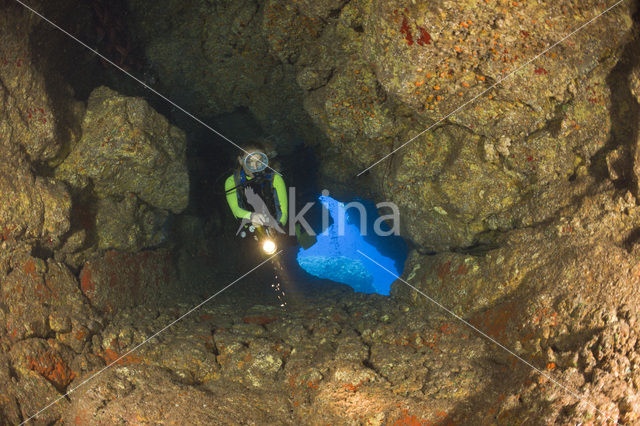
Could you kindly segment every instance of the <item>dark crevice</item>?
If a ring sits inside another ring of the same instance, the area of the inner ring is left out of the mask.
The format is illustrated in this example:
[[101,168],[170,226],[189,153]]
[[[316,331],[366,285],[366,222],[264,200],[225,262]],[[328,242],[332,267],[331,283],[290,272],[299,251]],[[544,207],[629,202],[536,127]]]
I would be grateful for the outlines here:
[[[17,412],[20,421],[22,424],[26,420],[23,413],[22,405],[19,398],[14,398],[15,404],[16,404]],[[17,381],[17,377],[14,371],[14,376]],[[10,365],[10,370],[14,370],[13,369]]]
[[39,243],[38,243],[32,248],[31,252],[31,256],[38,258],[42,260],[46,260],[53,257],[54,255],[54,250],[51,248],[45,247]]
[[19,381],[19,376],[14,366],[10,361],[9,363],[7,363],[8,374],[10,378],[14,380]]
[[631,189],[636,192],[633,186],[633,160],[636,150],[635,146],[638,133],[638,119],[640,111],[638,102],[631,92],[629,84],[629,77],[632,70],[640,64],[640,58],[637,54],[640,49],[640,39],[638,35],[638,22],[640,11],[636,11],[633,18],[634,24],[632,31],[634,37],[625,46],[620,60],[605,79],[610,91],[611,104],[610,113],[611,129],[609,138],[603,147],[592,156],[589,171],[592,175],[601,181],[609,178],[609,168],[607,164],[607,155],[617,149],[623,150],[622,160],[613,166],[621,176],[613,182],[618,189]]
[[331,80],[332,79],[335,72],[335,67],[332,67],[329,72],[326,78],[324,78],[324,82],[316,87],[313,87],[306,90],[307,93],[312,93],[327,86],[328,84]]
[[554,138],[558,137],[561,131],[562,127],[562,123],[566,115],[565,112],[567,105],[573,101],[573,97],[567,101],[556,105],[553,116],[545,125],[544,128]]
[[417,251],[420,255],[427,256],[434,256],[438,254],[439,254],[439,252],[420,246],[413,242],[409,239],[408,242],[410,249],[413,249]]
[[489,252],[497,249],[501,247],[501,245],[494,243],[477,243],[470,246],[453,248],[450,251],[455,253],[476,256],[484,256]]
[[623,245],[625,249],[628,253],[632,252],[634,247],[640,240],[640,228],[638,228],[633,231],[630,234],[624,241]]
[[335,9],[330,11],[328,17],[331,19],[336,19],[340,16],[341,12],[341,9]]

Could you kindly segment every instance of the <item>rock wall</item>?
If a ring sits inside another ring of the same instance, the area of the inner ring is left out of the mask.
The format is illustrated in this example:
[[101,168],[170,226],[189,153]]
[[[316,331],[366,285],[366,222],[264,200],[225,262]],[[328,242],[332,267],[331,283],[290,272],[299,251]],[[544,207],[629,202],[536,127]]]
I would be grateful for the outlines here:
[[189,179],[186,163],[186,138],[183,132],[169,123],[165,118],[150,108],[144,99],[125,97],[105,87],[100,87],[91,92],[82,126],[82,136],[55,172],[57,178],[68,183],[77,193],[84,191],[91,193],[95,202],[95,232],[99,249],[138,250],[145,247],[152,247],[166,240],[168,213],[181,213],[188,205]]
[[[177,286],[171,251],[153,248],[168,238],[168,215],[183,211],[188,204],[189,182],[185,161],[186,137],[140,98],[127,98],[104,87],[95,90],[87,105],[75,98],[74,91],[60,74],[65,68],[53,68],[65,54],[65,44],[55,46],[57,50],[48,50],[47,31],[52,41],[61,35],[16,3],[0,0],[0,384],[4,396],[0,400],[0,423],[18,424],[66,392],[73,381],[87,372],[103,366],[109,361],[99,337],[110,320],[108,316],[135,303],[162,303],[162,297],[172,298]],[[43,424],[60,421],[69,401],[63,399],[40,416],[37,421]],[[51,17],[71,13],[74,4],[60,2]],[[151,249],[141,253],[125,253],[143,248]],[[41,4],[34,4],[35,9],[46,10]]]
[[[53,106],[55,102],[47,94],[44,76],[35,69],[29,48],[29,37],[24,38],[33,30],[34,24],[25,18],[20,9],[8,8],[0,17],[3,28],[12,28],[18,23],[22,24],[21,31],[12,32],[4,31],[0,34],[2,47],[0,54],[0,145],[2,156],[0,163],[0,223],[3,241],[19,239],[32,244],[40,244],[52,248],[59,245],[63,236],[69,229],[70,194],[64,186],[52,179],[34,175],[31,164],[40,164],[55,157],[61,148],[59,116]],[[82,111],[81,106],[73,105],[77,111]]]
[[106,87],[99,87],[91,93],[82,125],[82,137],[56,171],[59,178],[80,189],[85,188],[91,180],[93,191],[101,198],[132,193],[151,206],[166,209],[178,213],[186,208],[188,201],[188,175],[185,162],[186,140],[183,132],[168,123],[166,119],[151,109],[143,99],[123,97]]
[[[299,128],[299,136],[318,148],[323,183],[335,193],[354,192],[396,202],[403,213],[403,234],[425,251],[439,251],[493,241],[495,232],[521,227],[549,218],[566,203],[557,193],[578,195],[570,180],[595,171],[596,154],[611,151],[623,142],[612,139],[610,75],[631,37],[631,6],[625,2],[530,63],[532,59],[603,10],[600,2],[498,3],[440,1],[414,4],[403,1],[342,1],[298,2],[272,1],[217,3],[198,2],[190,5],[168,1],[151,8],[130,0],[134,24],[148,44],[146,51],[167,91],[191,107],[211,115],[243,106],[251,110],[265,130],[285,141],[293,137],[290,128]],[[416,135],[417,139],[371,170],[367,179],[354,176]]]
[[146,46],[145,55],[158,76],[158,89],[189,111],[196,111],[198,116],[205,119],[243,107],[248,108],[267,132],[282,138],[302,138],[310,133],[310,125],[301,106],[302,92],[295,83],[295,74],[290,71],[291,63],[281,61],[270,54],[268,42],[261,28],[265,13],[264,3],[251,0],[214,2],[198,1],[187,5],[182,2],[159,2],[152,5],[142,2],[132,1],[128,2],[131,13],[131,26]]

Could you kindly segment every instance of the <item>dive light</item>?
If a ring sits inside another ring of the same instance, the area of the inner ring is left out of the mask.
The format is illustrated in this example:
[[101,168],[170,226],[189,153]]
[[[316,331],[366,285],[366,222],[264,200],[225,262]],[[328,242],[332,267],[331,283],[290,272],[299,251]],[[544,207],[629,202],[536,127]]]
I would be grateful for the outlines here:
[[263,249],[266,254],[270,255],[276,252],[276,245],[274,241],[269,239],[265,239],[263,243]]
[[270,255],[274,254],[277,250],[277,246],[274,240],[271,235],[270,228],[266,229],[258,225],[257,230],[259,235],[262,243],[262,248],[266,255]]

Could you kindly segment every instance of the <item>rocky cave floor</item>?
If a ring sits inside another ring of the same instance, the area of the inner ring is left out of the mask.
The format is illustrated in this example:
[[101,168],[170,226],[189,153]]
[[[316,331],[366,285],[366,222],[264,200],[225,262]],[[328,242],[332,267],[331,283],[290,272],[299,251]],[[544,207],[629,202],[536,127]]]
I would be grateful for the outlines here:
[[[159,424],[434,424],[595,423],[636,424],[640,417],[640,342],[640,324],[637,320],[639,254],[635,236],[640,212],[632,195],[603,184],[556,220],[509,234],[499,247],[480,253],[442,253],[425,257],[419,264],[410,258],[404,281],[420,285],[420,290],[465,319],[467,325],[397,280],[390,296],[358,294],[346,286],[311,278],[295,266],[292,251],[284,251],[280,273],[267,263],[229,286],[261,261],[224,239],[205,251],[156,249],[130,253],[110,251],[85,263],[77,275],[57,258],[41,259],[20,242],[4,241],[0,253],[2,276],[0,315],[5,326],[0,334],[0,413],[5,424],[16,424],[29,418],[34,424]],[[274,286],[278,281],[284,293],[284,308]]]
[[[66,424],[506,424],[517,421],[545,422],[545,413],[557,421],[575,421],[597,415],[584,399],[580,402],[568,393],[574,390],[589,396],[591,384],[576,379],[576,368],[566,368],[573,363],[584,371],[586,353],[593,351],[593,360],[607,360],[608,366],[593,370],[592,381],[610,396],[616,393],[611,375],[628,376],[636,368],[635,339],[640,330],[634,315],[623,309],[616,318],[601,310],[602,319],[590,315],[597,337],[580,348],[573,343],[554,346],[557,365],[519,350],[519,355],[545,372],[546,378],[434,304],[420,308],[401,299],[353,292],[349,287],[324,280],[310,280],[288,260],[279,282],[285,293],[283,307],[274,286],[275,266],[267,263],[206,302],[201,303],[243,275],[236,264],[225,271],[208,269],[201,262],[197,285],[174,295],[172,302],[144,303],[94,317],[98,324],[90,336],[74,336],[85,343],[74,351],[54,339],[28,338],[12,346],[8,352],[13,362],[0,377],[7,392],[2,402],[6,423],[17,423],[78,386],[76,390],[31,420],[36,424],[50,424],[61,420]],[[487,322],[470,320],[501,341],[512,315],[499,312]],[[635,422],[636,400],[621,395],[629,423]],[[550,382],[550,377],[572,390],[566,391]],[[575,318],[586,315],[577,308],[569,314]],[[52,333],[61,341],[65,341],[61,333]],[[604,415],[605,406],[597,405]]]
[[[39,421],[54,420],[60,413],[68,424],[166,423],[171,424],[341,424],[416,424],[493,419],[505,394],[506,374],[511,382],[529,377],[529,368],[496,354],[501,350],[440,309],[419,309],[384,296],[355,293],[345,286],[322,280],[304,284],[296,276],[281,282],[285,292],[286,306],[280,307],[270,266],[265,265],[188,315],[181,317],[207,297],[184,294],[180,301],[163,306],[143,305],[118,312],[72,362],[81,371],[68,386],[70,390],[168,325],[173,325],[89,381],[55,407],[43,413]],[[30,400],[27,413],[47,404],[47,398]],[[226,285],[219,279],[211,282],[211,296]]]

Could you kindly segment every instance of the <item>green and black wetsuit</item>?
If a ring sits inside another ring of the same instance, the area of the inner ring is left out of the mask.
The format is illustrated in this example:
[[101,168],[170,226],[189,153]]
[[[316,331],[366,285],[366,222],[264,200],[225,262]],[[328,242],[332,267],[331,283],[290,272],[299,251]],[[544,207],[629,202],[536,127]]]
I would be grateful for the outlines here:
[[246,198],[245,191],[245,187],[251,187],[257,195],[262,198],[273,217],[283,226],[287,223],[288,213],[288,204],[286,186],[281,176],[277,173],[269,172],[259,177],[251,177],[246,175],[243,169],[235,172],[226,179],[225,184],[226,198],[230,208],[236,218],[249,220],[252,212],[249,210],[250,206]]

